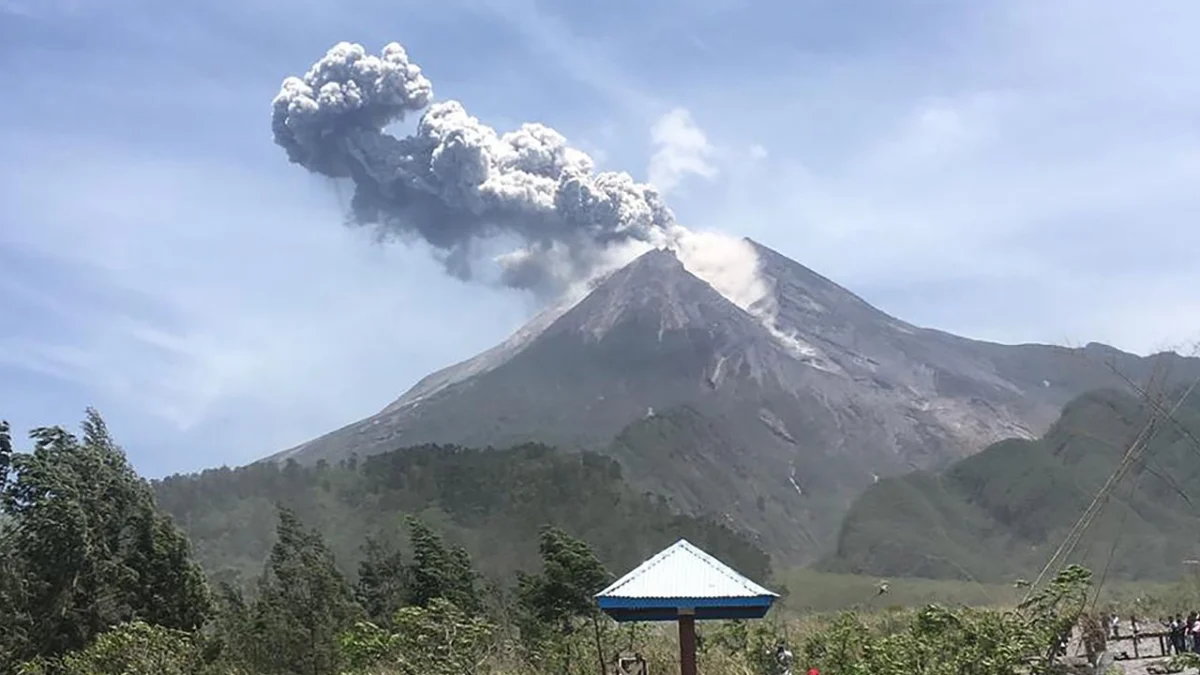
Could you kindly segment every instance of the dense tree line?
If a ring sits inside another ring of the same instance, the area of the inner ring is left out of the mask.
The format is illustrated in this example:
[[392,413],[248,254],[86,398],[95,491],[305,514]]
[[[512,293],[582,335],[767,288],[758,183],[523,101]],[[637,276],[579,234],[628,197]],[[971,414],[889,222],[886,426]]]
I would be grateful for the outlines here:
[[612,569],[628,569],[680,538],[685,538],[760,582],[768,581],[771,561],[754,540],[708,517],[678,514],[657,497],[632,490],[616,460],[593,453],[566,453],[537,443],[498,449],[473,449],[451,446],[419,446],[358,459],[304,466],[293,462],[266,462],[235,469],[211,469],[195,475],[170,477],[154,484],[160,505],[187,533],[204,568],[217,578],[249,587],[273,542],[276,506],[282,504],[323,535],[345,573],[352,576],[367,551],[364,540],[410,555],[405,520],[412,513],[475,556],[481,575],[506,579],[539,563],[539,527],[549,523],[590,544],[602,562]]

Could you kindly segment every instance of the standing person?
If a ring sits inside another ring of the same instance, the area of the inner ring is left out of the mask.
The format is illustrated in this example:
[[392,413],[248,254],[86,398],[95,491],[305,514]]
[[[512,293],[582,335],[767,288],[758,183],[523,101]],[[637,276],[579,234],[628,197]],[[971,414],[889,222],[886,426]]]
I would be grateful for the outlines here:
[[777,646],[775,657],[778,665],[778,672],[782,675],[792,675],[791,667],[793,662],[793,656],[792,651],[788,650],[784,642],[780,641]]
[[1112,616],[1111,620],[1112,638],[1120,638],[1120,620],[1118,615],[1115,612]]
[[1183,646],[1183,637],[1184,633],[1183,620],[1181,615],[1177,614],[1170,620],[1169,631],[1169,637],[1173,653],[1177,656],[1184,651]]
[[1191,612],[1182,620],[1180,629],[1181,633],[1180,640],[1183,652],[1189,652],[1193,651],[1192,638],[1192,626],[1196,618],[1195,612]]
[[1200,653],[1200,616],[1196,616],[1193,612],[1192,619],[1189,624],[1190,628],[1192,628],[1192,650],[1196,653]]

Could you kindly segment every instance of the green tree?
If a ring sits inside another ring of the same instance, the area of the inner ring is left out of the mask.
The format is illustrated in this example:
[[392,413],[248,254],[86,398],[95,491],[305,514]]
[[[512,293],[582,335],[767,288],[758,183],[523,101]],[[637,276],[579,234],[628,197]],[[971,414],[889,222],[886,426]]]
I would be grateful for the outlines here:
[[10,665],[17,662],[26,651],[29,631],[29,617],[25,606],[23,577],[10,543],[11,534],[7,531],[3,523],[0,523],[0,672],[4,672]]
[[448,547],[443,539],[420,520],[410,516],[408,520],[413,556],[412,562],[406,569],[406,604],[425,608],[435,598],[446,599],[469,614],[477,612],[481,605],[477,586],[478,576],[465,549],[457,546]]
[[81,649],[112,626],[143,619],[169,628],[190,631],[202,624],[212,605],[201,569],[192,562],[189,543],[166,515],[158,511],[150,486],[136,475],[119,446],[114,442],[98,412],[88,408],[81,440],[60,427],[41,427],[29,433],[35,445],[30,453],[14,453],[6,424],[0,438],[0,454],[8,469],[0,496],[0,521],[5,549],[4,576],[19,575],[20,603],[18,614],[28,617],[24,640],[13,651],[13,657],[53,656]]
[[255,619],[255,606],[247,602],[240,588],[228,583],[220,583],[216,593],[217,616],[211,627],[211,636],[210,647],[217,650],[219,660],[232,664],[240,664],[248,667],[266,660],[265,651],[259,639],[259,627]]
[[291,511],[280,508],[276,539],[259,584],[259,592],[254,608],[255,636],[261,648],[254,655],[255,666],[262,671],[306,675],[319,675],[335,672],[338,665],[337,635],[352,623],[356,613],[350,587],[338,569],[332,556],[318,532],[307,530]]
[[10,425],[6,420],[0,420],[0,490],[4,487],[7,482],[13,452],[13,448]]
[[[15,661],[27,638],[28,627],[23,598],[23,579],[12,545],[12,529],[7,515],[0,509],[0,672]],[[8,423],[0,420],[0,495],[7,481],[13,448]]]
[[610,583],[613,577],[600,562],[588,544],[569,535],[556,527],[546,526],[541,529],[539,548],[543,569],[539,575],[518,575],[518,603],[522,613],[527,619],[547,627],[553,626],[568,632],[571,621],[577,618],[597,616],[598,609],[593,599],[594,595]]
[[356,597],[370,621],[380,625],[389,625],[396,611],[403,605],[406,589],[405,576],[406,570],[399,552],[369,536],[364,546],[364,558],[360,563],[355,591]]

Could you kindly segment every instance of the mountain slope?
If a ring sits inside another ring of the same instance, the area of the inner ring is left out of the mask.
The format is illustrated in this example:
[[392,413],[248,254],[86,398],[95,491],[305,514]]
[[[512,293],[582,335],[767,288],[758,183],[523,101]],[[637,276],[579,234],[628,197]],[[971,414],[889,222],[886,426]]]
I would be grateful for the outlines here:
[[[854,503],[843,524],[835,553],[821,564],[828,569],[886,576],[948,577],[983,580],[1011,580],[1015,575],[1037,573],[1114,470],[1130,443],[1141,433],[1149,416],[1146,408],[1128,394],[1107,390],[1089,393],[1067,405],[1062,416],[1041,440],[1006,440],[936,473],[919,472],[878,482]],[[1165,424],[1147,446],[1144,460],[1124,479],[1078,545],[1073,560],[1100,569],[1109,568],[1110,577],[1178,579],[1182,560],[1200,555],[1195,533],[1200,525],[1200,445],[1200,392],[1193,394],[1176,416],[1183,428]]]
[[590,543],[611,570],[629,569],[679,538],[687,538],[763,582],[769,574],[769,557],[743,536],[714,521],[677,515],[657,499],[631,490],[615,460],[591,453],[562,453],[541,445],[533,444],[487,452],[451,446],[416,447],[333,464],[261,463],[236,469],[215,469],[193,475],[169,477],[154,484],[158,503],[187,534],[202,565],[216,579],[251,582],[259,572],[274,540],[277,503],[292,508],[305,523],[320,530],[347,574],[354,574],[365,537],[372,536],[404,548],[404,514],[415,514],[472,553],[479,570],[496,578],[510,578],[515,571],[534,569],[538,562],[538,529],[551,523]]
[[[812,560],[832,542],[845,509],[876,477],[941,466],[1006,437],[1032,437],[1045,430],[1069,398],[1096,386],[1113,386],[1120,381],[1085,351],[1041,346],[1002,346],[968,340],[902,323],[813,271],[750,241],[771,292],[745,311],[688,271],[670,251],[651,251],[608,277],[576,305],[547,311],[506,343],[471,360],[431,375],[382,412],[275,456],[310,462],[433,442],[498,447],[533,440],[568,448],[588,448],[611,453],[625,464],[635,485],[663,493],[686,512],[711,511],[757,536],[762,545],[792,563]],[[1196,363],[1169,354],[1148,359],[1118,354],[1131,377],[1140,378],[1160,364],[1200,373]]]

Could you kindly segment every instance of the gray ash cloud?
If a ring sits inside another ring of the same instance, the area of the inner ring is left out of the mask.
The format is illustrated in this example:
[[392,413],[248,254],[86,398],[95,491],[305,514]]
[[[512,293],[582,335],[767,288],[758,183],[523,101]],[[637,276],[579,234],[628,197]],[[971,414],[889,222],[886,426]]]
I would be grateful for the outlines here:
[[[627,172],[595,171],[593,160],[584,152],[568,145],[564,136],[548,126],[531,122],[502,134],[474,118],[457,100],[434,101],[432,84],[397,42],[385,46],[379,55],[368,54],[361,45],[342,42],[333,47],[301,77],[286,77],[273,104],[272,126],[276,143],[286,150],[290,160],[317,174],[351,180],[355,189],[351,207],[353,221],[402,237],[419,236],[439,252],[448,272],[466,280],[473,277],[478,258],[474,247],[485,240],[503,236],[520,242],[519,248],[498,258],[503,284],[550,296],[610,265],[614,257],[627,257],[629,251],[673,245],[691,233],[679,225],[653,186],[635,181]],[[400,138],[384,132],[388,125],[417,113],[421,115],[414,134]]]

